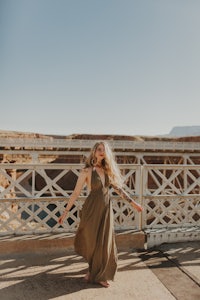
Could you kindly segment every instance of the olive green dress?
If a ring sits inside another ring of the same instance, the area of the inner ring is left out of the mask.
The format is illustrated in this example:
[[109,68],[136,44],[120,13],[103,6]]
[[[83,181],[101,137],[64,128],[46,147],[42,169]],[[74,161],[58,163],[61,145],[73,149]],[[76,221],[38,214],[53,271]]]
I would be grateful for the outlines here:
[[85,258],[89,265],[90,279],[91,282],[97,282],[109,280],[113,280],[117,267],[117,252],[115,244],[113,214],[112,203],[109,196],[109,180],[107,174],[105,177],[105,185],[103,186],[101,179],[95,168],[92,170],[91,183],[91,191],[86,199],[81,212],[80,223],[75,238],[75,251],[80,255]]

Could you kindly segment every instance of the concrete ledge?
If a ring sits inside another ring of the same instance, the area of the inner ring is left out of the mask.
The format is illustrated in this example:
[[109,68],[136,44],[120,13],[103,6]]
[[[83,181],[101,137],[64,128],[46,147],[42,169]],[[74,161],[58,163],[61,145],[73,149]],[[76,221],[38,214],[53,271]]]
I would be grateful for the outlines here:
[[130,231],[116,232],[116,244],[118,249],[122,251],[130,251],[134,249],[144,249],[146,237],[144,232],[142,231],[138,231],[128,230]]
[[[73,250],[74,244],[74,238],[75,234],[71,233],[64,233],[54,234],[49,234],[34,235],[12,236],[8,236],[0,237],[0,254],[16,253],[25,252],[35,252],[44,251],[48,252],[54,250],[62,250],[64,249],[69,250]],[[145,239],[145,235],[143,232],[133,231],[126,231],[122,232],[116,232],[116,242],[118,250],[126,251],[130,251],[134,249],[144,249]]]
[[200,241],[200,227],[194,226],[192,227],[185,227],[166,229],[167,228],[159,229],[154,229],[146,230],[145,232],[147,241],[146,244],[147,249],[157,246],[158,246],[164,243],[170,243],[189,242],[193,242]]

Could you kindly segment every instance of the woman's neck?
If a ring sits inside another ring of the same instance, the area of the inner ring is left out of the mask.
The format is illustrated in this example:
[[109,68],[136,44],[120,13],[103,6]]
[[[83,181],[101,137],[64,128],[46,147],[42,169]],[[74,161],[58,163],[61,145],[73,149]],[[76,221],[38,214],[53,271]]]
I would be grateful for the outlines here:
[[100,161],[96,163],[95,166],[95,167],[102,168],[102,162]]

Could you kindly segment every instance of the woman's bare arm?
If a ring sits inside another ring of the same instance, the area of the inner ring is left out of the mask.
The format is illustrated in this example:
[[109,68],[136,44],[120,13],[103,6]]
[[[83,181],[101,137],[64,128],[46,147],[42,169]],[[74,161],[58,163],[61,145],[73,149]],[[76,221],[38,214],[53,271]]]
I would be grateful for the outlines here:
[[129,193],[126,193],[124,189],[114,185],[112,185],[112,186],[118,195],[122,197],[123,199],[128,201],[132,206],[135,209],[139,212],[141,212],[143,210],[142,206],[133,200],[128,194]]
[[87,181],[88,175],[88,169],[83,169],[80,174],[77,181],[75,188],[69,199],[67,206],[64,212],[60,217],[59,219],[59,223],[62,223],[67,214],[70,210],[74,203],[77,199],[79,196],[84,185]]

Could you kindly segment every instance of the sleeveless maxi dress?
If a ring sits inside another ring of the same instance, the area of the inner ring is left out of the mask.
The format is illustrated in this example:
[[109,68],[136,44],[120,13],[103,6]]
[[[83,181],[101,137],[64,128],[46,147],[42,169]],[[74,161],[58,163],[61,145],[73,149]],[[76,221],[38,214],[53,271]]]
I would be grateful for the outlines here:
[[83,205],[80,217],[80,221],[75,238],[74,244],[75,252],[85,258],[89,265],[90,279],[91,282],[97,282],[109,280],[113,280],[117,269],[117,252],[114,235],[114,227],[112,203],[109,196],[109,178],[105,173],[105,183],[104,186],[101,179],[95,168],[92,170],[91,181],[91,190]]

